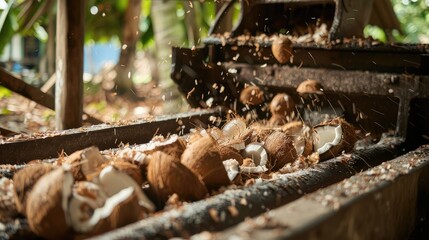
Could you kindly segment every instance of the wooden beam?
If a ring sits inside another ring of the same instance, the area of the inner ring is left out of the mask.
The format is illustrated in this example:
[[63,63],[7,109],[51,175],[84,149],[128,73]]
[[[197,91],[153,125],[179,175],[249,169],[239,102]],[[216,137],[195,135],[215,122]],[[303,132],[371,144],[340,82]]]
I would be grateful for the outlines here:
[[12,136],[16,134],[19,134],[11,130],[1,127],[0,128],[0,136],[2,136],[7,137]]
[[184,134],[188,133],[191,128],[207,128],[213,117],[218,117],[225,118],[225,109],[218,108],[203,110],[166,116],[157,116],[151,119],[131,121],[126,124],[121,123],[113,124],[104,124],[67,130],[59,132],[48,132],[32,136],[25,136],[0,143],[0,164],[23,164],[36,159],[46,159],[58,157],[61,152],[69,154],[90,146],[96,146],[101,150],[118,147],[123,144],[140,144],[149,142],[155,135]]
[[83,53],[85,0],[59,0],[57,6],[57,25],[56,68],[57,77],[55,103],[56,119],[56,128],[59,130],[74,128],[82,126],[83,102]]
[[41,105],[50,109],[54,109],[54,99],[52,96],[41,91],[37,88],[24,82],[18,77],[13,75],[4,69],[0,67],[0,84],[6,88],[7,88]]
[[[6,88],[39,104],[52,110],[55,110],[54,98],[52,95],[48,94],[33,86],[26,83],[16,76],[2,68],[0,68],[0,85]],[[86,117],[86,122],[93,124],[103,123],[102,121],[95,118],[84,112],[83,113]]]

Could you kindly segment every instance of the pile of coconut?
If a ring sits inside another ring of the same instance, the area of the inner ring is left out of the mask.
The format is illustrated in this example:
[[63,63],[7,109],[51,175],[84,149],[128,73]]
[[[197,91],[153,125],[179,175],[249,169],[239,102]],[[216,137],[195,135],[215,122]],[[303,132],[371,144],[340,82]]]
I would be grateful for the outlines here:
[[243,118],[234,118],[220,128],[196,129],[191,134],[181,137],[174,135],[165,138],[161,136],[154,137],[148,144],[124,147],[119,149],[101,152],[94,146],[57,159],[54,163],[36,162],[28,165],[14,175],[13,180],[2,178],[3,199],[0,203],[0,213],[17,213],[27,217],[30,229],[37,235],[47,239],[59,239],[74,235],[82,237],[93,236],[142,219],[164,208],[169,201],[191,202],[206,198],[220,189],[229,186],[243,186],[254,183],[255,179],[264,180],[272,179],[274,174],[285,173],[315,164],[319,161],[331,158],[352,150],[355,140],[353,128],[342,119],[338,118],[310,127],[298,121],[290,122],[278,127],[268,127],[259,123],[247,124]]
[[[73,236],[79,238],[94,236],[148,217],[157,212],[188,202],[197,201],[218,193],[223,189],[244,187],[259,181],[269,181],[283,174],[296,171],[351,151],[356,141],[355,129],[342,118],[335,118],[321,123],[315,126],[308,126],[301,121],[295,121],[295,105],[291,97],[284,93],[280,93],[272,98],[269,107],[272,117],[268,121],[251,123],[240,117],[229,119],[223,126],[204,129],[194,129],[187,135],[155,136],[149,143],[131,146],[126,146],[101,152],[95,147],[87,148],[67,156],[61,156],[52,163],[35,161],[15,173],[12,180],[3,177],[0,181],[0,220],[11,219],[20,215],[26,217],[30,228],[36,235],[48,239],[61,239]],[[257,105],[263,101],[263,95],[258,87],[248,86],[242,92],[240,99],[244,104]],[[297,90],[307,93],[311,92],[316,94],[321,87],[310,80]]]

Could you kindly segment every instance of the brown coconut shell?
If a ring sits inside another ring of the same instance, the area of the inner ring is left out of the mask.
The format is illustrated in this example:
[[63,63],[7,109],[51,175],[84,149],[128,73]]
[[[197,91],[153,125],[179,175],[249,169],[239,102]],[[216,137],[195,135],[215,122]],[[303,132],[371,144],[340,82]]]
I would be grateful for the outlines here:
[[186,141],[182,138],[175,134],[168,137],[170,138],[165,139],[165,138],[161,136],[157,136],[152,139],[148,144],[149,148],[143,152],[146,154],[151,154],[157,151],[161,151],[167,154],[176,156],[175,157],[175,159],[180,159],[180,157],[184,151],[186,147]]
[[141,170],[137,165],[124,161],[116,160],[118,161],[112,161],[110,164],[120,171],[125,173],[135,180],[138,185],[141,186],[143,183],[143,177],[141,171]]
[[234,159],[238,161],[238,162],[240,166],[243,162],[243,158],[238,150],[232,147],[226,146],[219,146],[219,148],[218,150],[220,154],[220,156],[223,162],[224,161],[230,159]]
[[279,63],[284,64],[288,62],[293,55],[292,44],[292,42],[288,37],[284,36],[278,36],[272,43],[272,48],[271,48],[273,55],[277,60]]
[[217,142],[213,140],[213,138],[209,136],[204,136],[197,141],[189,145],[182,155],[181,162],[198,176],[202,179],[206,186],[209,190],[216,189],[231,184],[223,164],[223,161],[219,152]]
[[307,79],[299,84],[296,90],[300,95],[317,94],[323,94],[323,89],[324,89],[322,85],[319,81],[310,79]]
[[291,137],[289,137],[284,133],[280,131],[275,131],[266,138],[264,145],[264,147],[267,152],[269,159],[270,165],[272,170],[275,171],[281,168],[288,163],[290,163],[296,160],[298,156]]
[[263,92],[258,86],[252,86],[254,85],[250,86],[249,86],[243,89],[240,93],[239,99],[241,103],[248,105],[257,105],[263,102],[264,93]]
[[[332,146],[329,150],[319,155],[321,161],[327,160],[341,155],[343,152],[348,153],[352,151],[357,140],[357,136],[354,128],[351,124],[347,122],[342,118],[338,117],[331,120],[326,121],[317,125],[312,129],[314,129],[313,138],[317,136],[317,128],[328,126],[336,126],[340,125],[342,129],[342,137],[340,141],[336,146]],[[317,149],[312,149],[316,152],[317,152]]]
[[302,131],[304,127],[304,123],[301,121],[294,121],[287,123],[282,126],[281,129],[284,133],[290,136],[297,136],[302,134]]
[[98,235],[129,224],[137,221],[143,218],[145,213],[144,209],[139,205],[139,200],[135,190],[128,198],[117,205],[113,209],[109,217],[100,220],[93,228],[88,234],[84,235],[88,237]]
[[255,123],[251,125],[250,124],[249,128],[252,129],[252,134],[250,143],[251,142],[261,142],[265,141],[266,137],[268,137],[271,133],[275,131],[272,127],[268,127],[265,125],[259,123]]
[[162,152],[156,152],[151,155],[152,159],[149,164],[148,169],[148,181],[152,191],[157,199],[159,205],[164,205],[168,198],[175,193],[178,195],[181,200],[188,201],[194,201],[202,199],[206,196],[207,190],[204,184],[193,172],[183,165],[178,160],[174,159],[175,157]]
[[295,103],[292,97],[285,93],[279,93],[274,96],[270,103],[270,112],[274,115],[278,114],[279,115],[288,116],[292,116],[295,110]]
[[70,237],[71,231],[71,227],[67,226],[66,216],[62,206],[64,197],[68,198],[68,196],[63,196],[63,190],[70,188],[70,195],[72,190],[73,180],[72,173],[61,168],[59,168],[44,175],[37,181],[27,199],[26,210],[29,227],[35,234],[46,239],[65,239]]
[[14,201],[18,212],[26,216],[26,209],[27,199],[29,194],[36,183],[42,176],[49,172],[55,168],[50,164],[31,164],[20,170],[14,174],[13,180],[14,184],[13,183],[14,189]]

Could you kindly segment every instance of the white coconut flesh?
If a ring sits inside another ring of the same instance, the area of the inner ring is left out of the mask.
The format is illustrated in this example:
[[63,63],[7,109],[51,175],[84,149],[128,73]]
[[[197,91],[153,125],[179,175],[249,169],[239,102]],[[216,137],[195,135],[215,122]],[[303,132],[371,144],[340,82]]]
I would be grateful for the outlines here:
[[319,154],[323,154],[329,150],[334,146],[338,145],[341,141],[343,133],[341,125],[335,126],[331,126],[327,125],[329,126],[323,126],[315,128],[313,138],[314,148]]
[[238,174],[239,174],[239,162],[235,159],[228,159],[223,161],[223,164],[227,173],[227,175],[230,181],[233,181]]
[[97,202],[92,199],[78,195],[74,195],[70,203],[70,215],[72,226],[75,232],[85,233],[89,232],[102,220],[110,217],[114,208],[131,197],[135,190],[132,186],[130,186],[121,190],[112,196],[105,200],[104,205],[100,207]]
[[141,188],[138,185],[130,176],[125,173],[119,171],[112,166],[106,166],[100,173],[98,179],[100,187],[105,191],[108,197],[110,197],[121,191],[123,189],[132,186],[136,193],[139,200],[139,205],[144,207],[150,211],[155,211],[155,206],[143,192]]
[[245,121],[239,118],[236,118],[228,122],[222,127],[223,135],[227,138],[233,138],[240,135],[242,133],[246,130],[246,125]]
[[247,145],[245,149],[243,150],[242,155],[245,158],[251,158],[256,166],[240,166],[240,170],[241,172],[252,173],[259,173],[264,172],[268,170],[266,166],[268,159],[268,155],[262,144],[257,142],[255,142]]

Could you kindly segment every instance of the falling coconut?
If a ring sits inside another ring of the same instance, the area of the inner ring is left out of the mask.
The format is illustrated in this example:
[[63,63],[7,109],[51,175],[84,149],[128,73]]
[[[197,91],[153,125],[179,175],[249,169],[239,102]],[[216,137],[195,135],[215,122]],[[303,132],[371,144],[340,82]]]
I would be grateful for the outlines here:
[[261,89],[259,87],[255,86],[249,86],[245,88],[240,92],[240,96],[239,98],[240,102],[244,104],[254,106],[252,105],[257,105],[263,102],[263,93]]
[[276,38],[275,38],[273,42],[272,43],[272,48],[271,48],[273,55],[277,60],[279,63],[284,64],[288,62],[293,55],[292,44],[292,42],[288,37],[284,36],[280,36]]
[[280,115],[288,117],[289,116],[290,118],[293,114],[295,110],[295,103],[292,97],[285,93],[278,93],[280,94],[276,94],[270,103],[270,112],[274,115]]
[[296,91],[301,95],[316,94],[323,94],[324,89],[320,82],[316,80],[308,79],[299,84]]

